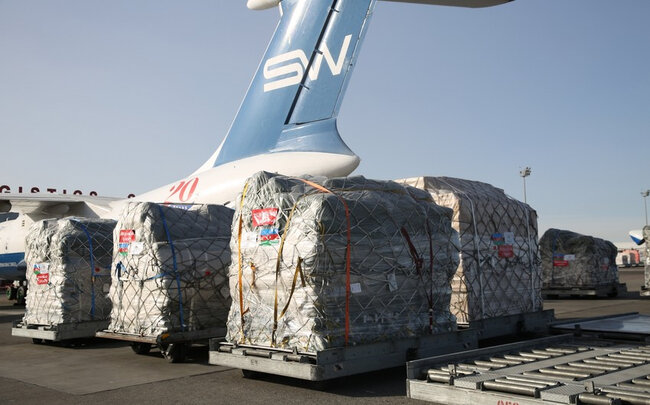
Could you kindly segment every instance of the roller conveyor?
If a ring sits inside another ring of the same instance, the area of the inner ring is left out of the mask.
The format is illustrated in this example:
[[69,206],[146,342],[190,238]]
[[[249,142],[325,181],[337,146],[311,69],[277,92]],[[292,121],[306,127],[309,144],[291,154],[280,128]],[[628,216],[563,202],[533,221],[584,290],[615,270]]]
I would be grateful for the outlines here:
[[[407,364],[407,391],[410,398],[440,403],[458,403],[567,404],[650,404],[650,351],[648,346],[635,343],[624,343],[593,339],[589,341],[568,334],[517,343],[414,361]],[[466,368],[474,366],[471,372]]]

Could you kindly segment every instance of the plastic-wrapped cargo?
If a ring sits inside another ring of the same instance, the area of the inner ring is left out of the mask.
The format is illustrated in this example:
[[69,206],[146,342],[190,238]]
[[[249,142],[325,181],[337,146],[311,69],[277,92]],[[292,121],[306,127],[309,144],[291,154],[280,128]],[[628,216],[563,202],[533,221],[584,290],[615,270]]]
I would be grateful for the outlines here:
[[503,190],[483,182],[447,177],[416,177],[396,181],[425,190],[430,193],[436,203],[453,210],[452,226],[459,233],[461,250],[459,267],[452,282],[452,294],[451,309],[459,323],[466,324],[478,320],[538,311],[542,311],[541,276],[538,253],[538,228],[536,211],[526,204],[508,196]]
[[270,347],[297,349],[302,352],[316,352],[324,349],[425,335],[455,329],[455,320],[449,311],[450,281],[457,265],[458,255],[457,235],[450,226],[451,211],[436,205],[427,193],[389,181],[370,180],[363,177],[301,179],[261,172],[250,177],[238,200],[233,224],[232,261],[229,273],[233,301],[228,320],[227,341]]
[[551,228],[547,230],[541,238],[539,243],[542,262],[543,276],[543,288],[547,289],[560,288],[587,288],[615,284],[619,283],[618,270],[615,262],[617,253],[617,249],[615,245],[608,241],[591,236],[583,235],[572,231],[555,229]]
[[26,299],[26,306],[23,323],[33,325],[52,325],[104,320],[108,323],[112,303],[107,296],[111,280],[110,275],[113,247],[113,232],[116,222],[112,220],[67,217],[69,218],[41,220],[32,225],[26,237],[26,249],[27,277],[29,289]]
[[113,281],[109,295],[113,305],[110,324],[107,330],[111,332],[141,336],[159,336],[164,333],[185,332],[215,328],[224,328],[230,303],[227,274],[231,254],[229,246],[233,210],[219,205],[195,205],[187,207],[178,207],[139,202],[128,202],[120,213],[114,235]]

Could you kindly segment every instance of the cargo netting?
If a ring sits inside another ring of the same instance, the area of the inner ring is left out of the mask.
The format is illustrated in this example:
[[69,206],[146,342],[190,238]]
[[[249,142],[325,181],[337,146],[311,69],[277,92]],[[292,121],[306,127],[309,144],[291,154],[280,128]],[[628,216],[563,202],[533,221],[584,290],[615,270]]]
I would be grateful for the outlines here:
[[461,250],[459,266],[452,283],[451,311],[457,318],[459,324],[466,324],[478,320],[538,311],[542,310],[541,279],[537,241],[538,235],[537,214],[529,205],[508,196],[503,190],[486,183],[449,177],[417,177],[396,181],[425,190],[430,193],[436,203],[453,210],[452,227],[459,232]]
[[617,247],[610,242],[602,239],[569,231],[550,228],[546,231],[540,240],[540,249],[543,273],[543,288],[548,289],[555,288],[592,287],[615,284],[619,282],[618,271],[615,261],[617,253]]
[[113,246],[112,238],[115,221],[111,220],[67,217],[69,218],[41,220],[32,225],[26,237],[26,254],[28,290],[26,298],[26,306],[23,323],[35,325],[53,325],[106,320],[107,325],[111,307],[111,303],[107,296],[111,280],[110,274]]
[[165,333],[187,332],[219,328],[224,329],[230,302],[227,274],[231,254],[229,246],[233,210],[220,205],[198,205],[177,207],[151,203],[129,202],[124,207],[118,219],[114,234],[113,282],[109,293],[113,306],[109,328],[110,332],[142,336],[159,336]]
[[450,281],[457,265],[458,255],[457,234],[450,226],[451,211],[436,205],[427,193],[389,181],[375,181],[362,177],[301,179],[261,172],[250,178],[239,197],[233,222],[232,261],[229,273],[233,301],[228,319],[227,341],[271,347],[288,348],[311,353],[330,348],[421,336],[455,329],[455,320],[449,311]]

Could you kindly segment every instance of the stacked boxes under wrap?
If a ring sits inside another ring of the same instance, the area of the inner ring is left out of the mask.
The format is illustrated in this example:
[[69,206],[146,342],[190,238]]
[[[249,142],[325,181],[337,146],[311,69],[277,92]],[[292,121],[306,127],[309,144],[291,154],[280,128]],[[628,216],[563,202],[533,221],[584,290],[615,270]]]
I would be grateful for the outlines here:
[[131,202],[126,205],[120,215],[114,234],[115,249],[110,296],[113,306],[108,331],[141,336],[158,336],[164,333],[183,332],[216,328],[224,328],[230,303],[227,274],[231,254],[229,246],[233,210],[219,205],[196,205],[186,209],[150,203]]
[[540,239],[540,246],[543,274],[543,288],[548,289],[556,288],[591,287],[618,284],[618,271],[615,261],[617,253],[617,247],[610,242],[599,238],[583,235],[568,230],[548,229]]
[[503,190],[482,182],[446,177],[417,177],[397,181],[428,191],[436,203],[453,210],[452,227],[459,232],[461,250],[459,266],[452,283],[452,292],[451,310],[461,324],[478,320],[542,310],[541,281],[541,272],[539,264],[537,239],[538,235],[537,214],[530,206],[506,195]]
[[34,223],[26,237],[26,247],[27,277],[29,289],[26,299],[26,307],[23,322],[27,324],[44,325],[55,325],[65,323],[80,323],[86,321],[108,320],[111,308],[111,303],[107,296],[111,280],[110,274],[113,246],[112,238],[115,221],[111,220],[76,218],[42,220]]
[[236,205],[231,246],[233,254],[229,275],[233,302],[228,319],[227,341],[271,347],[295,348],[303,352],[315,352],[329,348],[406,338],[455,329],[455,320],[449,311],[450,281],[457,265],[458,256],[457,235],[450,226],[451,211],[435,205],[428,194],[413,188],[406,188],[395,183],[370,180],[360,177],[326,179],[320,178],[305,180],[260,172],[249,179]]

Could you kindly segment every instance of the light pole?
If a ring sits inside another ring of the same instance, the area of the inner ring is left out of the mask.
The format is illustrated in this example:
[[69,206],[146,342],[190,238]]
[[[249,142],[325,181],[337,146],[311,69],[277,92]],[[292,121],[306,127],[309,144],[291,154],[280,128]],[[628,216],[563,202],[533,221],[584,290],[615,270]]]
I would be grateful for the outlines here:
[[648,219],[647,202],[647,198],[650,194],[650,190],[645,190],[647,191],[642,191],[641,194],[644,200],[645,216],[645,224],[647,227],[648,223]]
[[525,169],[520,170],[520,174],[523,180],[523,186],[524,198],[524,202],[527,203],[526,190],[526,177],[530,175],[531,173],[531,169],[530,167],[526,167]]

